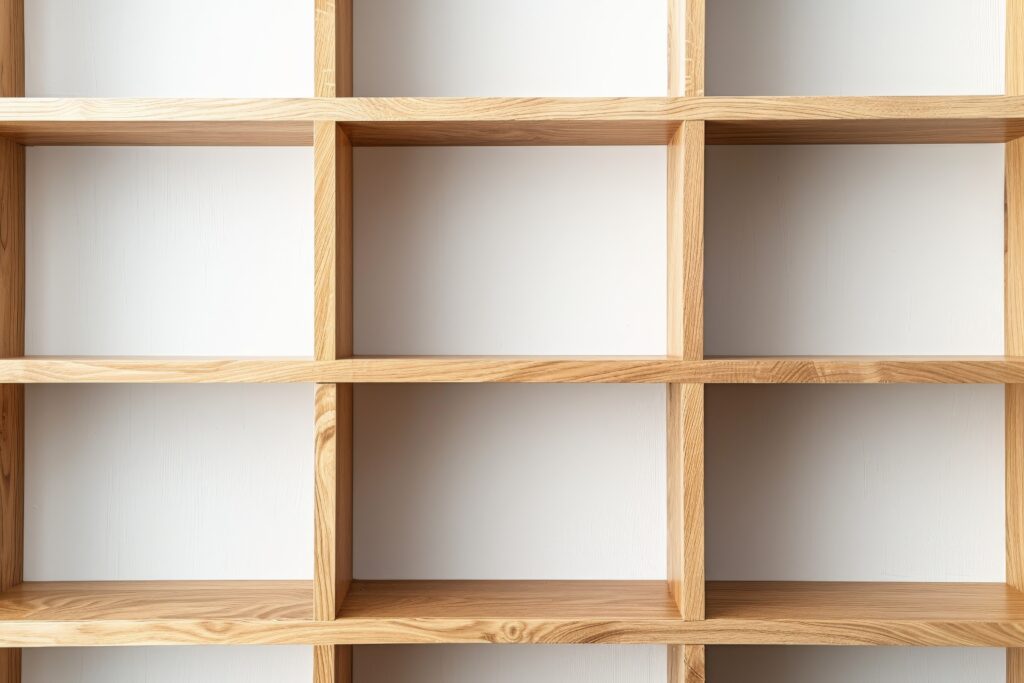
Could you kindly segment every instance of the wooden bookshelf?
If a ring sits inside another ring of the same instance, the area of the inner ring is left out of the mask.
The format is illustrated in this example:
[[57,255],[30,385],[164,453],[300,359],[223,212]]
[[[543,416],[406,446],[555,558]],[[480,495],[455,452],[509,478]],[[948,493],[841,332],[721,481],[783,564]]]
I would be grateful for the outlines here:
[[[349,0],[316,0],[315,92],[306,99],[24,99],[23,0],[0,0],[0,158],[0,203],[5,233],[0,245],[0,533],[0,683],[20,682],[20,647],[197,644],[299,643],[313,645],[315,683],[350,683],[352,645],[388,643],[652,643],[669,645],[669,683],[703,683],[706,644],[970,645],[1008,648],[1008,682],[1024,678],[1024,369],[1024,0],[1008,0],[1006,95],[978,97],[705,97],[704,88],[704,0],[668,0],[670,78],[665,98],[352,98],[352,12]],[[667,355],[606,357],[482,356],[357,357],[353,355],[352,150],[359,145],[619,145],[666,145],[668,152]],[[706,357],[703,340],[704,153],[706,145],[1006,142],[1006,355],[993,357]],[[352,384],[438,382],[659,383],[667,385],[668,581],[363,581],[352,571]],[[24,145],[302,145],[314,148],[314,347],[309,358],[26,357],[24,353]],[[704,385],[716,383],[981,383],[1006,385],[1006,584],[706,582],[704,570]],[[127,383],[315,382],[314,578],[310,581],[23,582],[24,383]]]

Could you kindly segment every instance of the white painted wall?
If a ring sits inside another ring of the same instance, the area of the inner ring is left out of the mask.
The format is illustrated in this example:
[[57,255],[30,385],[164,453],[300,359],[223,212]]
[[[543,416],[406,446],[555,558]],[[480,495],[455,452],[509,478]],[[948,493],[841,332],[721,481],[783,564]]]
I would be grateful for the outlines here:
[[[664,349],[664,153],[663,149],[359,150],[356,156],[356,350],[366,353],[661,353]],[[708,160],[708,353],[999,353],[1001,262],[1000,151],[995,147],[711,150]],[[651,578],[664,575],[664,417],[661,387],[408,387],[361,387],[357,392],[356,568],[358,576]],[[29,155],[29,353],[309,354],[310,165],[308,150],[34,150]],[[753,578],[918,577],[957,580],[999,579],[1002,442],[999,388],[713,388],[709,394],[709,573]],[[310,400],[309,387],[50,387],[29,390],[28,578],[309,576]],[[664,2],[524,2],[356,0],[358,95],[660,95],[666,84]],[[146,0],[32,0],[26,10],[29,95],[306,95],[310,94],[312,2],[197,0],[169,4]],[[920,1],[711,0],[710,94],[1000,92],[1002,2],[947,0],[922,16]],[[447,647],[357,648],[358,682],[540,680],[651,683],[665,680],[664,647]],[[309,681],[308,647],[27,651],[25,681]],[[713,680],[828,680],[1002,681],[1001,650],[713,650]],[[813,528],[799,517],[812,502],[829,503]],[[786,10],[781,25],[757,20],[766,7]],[[857,545],[824,543],[831,529],[846,532]],[[913,477],[912,499],[895,487]],[[768,553],[771,540],[785,544],[786,554]],[[749,219],[766,207],[772,221]]]
[[[707,656],[708,680],[717,683],[747,683],[752,680],[762,683],[788,683],[807,681],[837,683],[906,683],[910,681],[927,681],[931,683],[1000,682],[1005,681],[1004,650],[979,648],[912,648],[898,647],[876,648],[854,647],[715,647],[709,649]],[[750,672],[759,673],[754,680]]]
[[1005,0],[707,0],[707,95],[969,95],[1002,94],[1005,35]]

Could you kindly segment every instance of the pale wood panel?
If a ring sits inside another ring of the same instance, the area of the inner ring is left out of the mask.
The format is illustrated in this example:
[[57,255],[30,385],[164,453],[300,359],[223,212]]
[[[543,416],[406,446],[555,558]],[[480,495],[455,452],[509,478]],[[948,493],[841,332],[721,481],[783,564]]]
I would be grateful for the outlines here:
[[[668,576],[670,589],[685,620],[704,619],[704,387],[699,384],[669,384],[667,391]],[[668,162],[668,354],[690,361],[703,360],[703,290],[704,122],[684,122],[669,147]]]
[[713,582],[708,584],[708,620],[683,621],[663,581],[437,581],[355,582],[338,621],[313,620],[311,582],[277,582],[206,582],[30,583],[0,594],[0,646],[226,643],[274,643],[339,644],[476,642],[543,643],[789,644],[1024,646],[1024,594],[1003,584]]
[[693,361],[704,357],[704,294],[704,122],[685,122],[674,137],[668,151],[668,353]]
[[0,620],[57,620],[74,621],[152,619],[187,619],[250,618],[256,620],[309,620],[312,616],[312,586],[310,581],[127,581],[123,582],[30,582],[22,583],[0,594]]
[[674,645],[668,647],[668,683],[705,683],[706,677],[706,668],[705,645]]
[[314,141],[314,358],[321,360],[331,360],[337,357],[335,344],[337,308],[336,288],[337,244],[338,235],[337,214],[337,158],[339,130],[334,122],[319,122],[315,126]]
[[704,580],[704,386],[697,384],[669,384],[667,394],[668,463],[667,467],[668,507],[668,573],[670,589],[682,617],[688,620],[703,620],[705,611]]
[[317,385],[315,399],[315,521],[314,612],[317,619],[334,619],[337,614],[338,606],[345,596],[351,576],[351,555],[341,556],[340,550],[351,547],[350,542],[343,545],[342,540],[350,535],[351,529],[339,528],[338,520],[346,501],[338,496],[340,479],[344,478],[343,466],[338,461],[336,439],[337,423],[338,385],[332,384]]
[[358,357],[324,361],[292,359],[74,358],[52,357],[0,358],[0,383],[34,384],[41,383],[389,383],[430,382],[459,383],[626,383],[785,384],[1024,384],[1024,357],[807,357],[715,358],[693,361],[667,356],[572,357],[430,356],[424,357]]
[[[1006,145],[1005,160],[1005,247],[1004,352],[1010,354],[1024,354],[1024,140],[1013,140]],[[1019,590],[1024,590],[1024,383],[1005,386],[1005,442],[1006,578],[1008,584]],[[1024,95],[1024,0],[1006,0],[1006,43],[1005,92],[1009,95]],[[1024,649],[1007,649],[1007,681],[1011,683],[1024,682]]]
[[355,98],[265,99],[9,99],[0,101],[0,133],[27,144],[310,144],[313,121],[341,121],[353,145],[564,144],[668,144],[683,120],[707,120],[708,144],[790,143],[1003,142],[1024,135],[1024,98],[1017,96],[982,96],[978,97],[848,97],[570,98]]
[[315,645],[314,650],[314,658],[313,677],[314,683],[347,683],[351,680],[352,672],[352,647],[341,645]]
[[314,87],[316,97],[350,97],[352,93],[353,70],[352,65],[352,0],[316,0],[315,9],[314,50]]

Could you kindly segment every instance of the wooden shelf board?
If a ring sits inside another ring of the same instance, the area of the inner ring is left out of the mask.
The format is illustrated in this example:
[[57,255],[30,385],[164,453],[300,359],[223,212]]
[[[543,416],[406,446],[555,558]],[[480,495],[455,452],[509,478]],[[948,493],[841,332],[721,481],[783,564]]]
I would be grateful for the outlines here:
[[976,584],[761,582],[708,582],[706,621],[682,621],[665,581],[354,581],[335,621],[312,620],[312,587],[309,581],[175,581],[153,582],[24,583],[0,595],[0,647],[110,645],[211,644],[560,643],[773,644],[906,645],[1024,647],[1024,595],[1004,584]]
[[586,145],[667,144],[683,120],[707,120],[707,144],[766,144],[1001,142],[1024,135],[1024,96],[979,96],[975,97],[720,97],[694,98],[480,98],[130,99],[0,98],[0,133],[24,144],[311,145],[313,121],[340,121],[353,145]]
[[966,646],[1014,647],[1024,645],[1024,594],[1002,583],[861,583],[839,582],[707,582],[707,643],[752,644],[762,643],[795,644]]
[[965,383],[999,384],[1024,383],[1024,357],[793,357],[715,358],[693,361],[664,356],[574,357],[525,356],[424,356],[416,357],[358,357],[349,359],[317,361],[309,359],[271,358],[204,359],[200,358],[173,358],[35,357],[0,359],[0,383],[277,383],[300,382],[344,383],[497,383],[786,383],[790,384]]

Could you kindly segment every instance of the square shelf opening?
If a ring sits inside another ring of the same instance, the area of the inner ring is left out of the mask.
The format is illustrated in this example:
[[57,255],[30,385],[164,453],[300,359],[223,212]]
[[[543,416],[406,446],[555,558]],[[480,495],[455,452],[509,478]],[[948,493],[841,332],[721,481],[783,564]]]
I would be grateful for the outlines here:
[[354,95],[363,97],[570,96],[665,96],[668,77],[666,55],[666,29],[668,22],[669,0],[633,0],[627,9],[617,2],[582,0],[551,2],[544,0],[522,0],[515,2],[468,0],[353,0],[354,50]]
[[354,320],[355,352],[364,355],[505,355],[510,354],[577,355],[665,354],[666,154],[663,147],[534,147],[512,148],[427,147],[421,148],[359,148],[354,151]]
[[312,151],[307,148],[179,147],[29,147],[26,152],[26,354],[42,356],[267,356],[308,357],[312,352]]
[[502,683],[525,680],[547,683],[662,683],[668,682],[666,647],[653,645],[578,646],[566,645],[444,645],[440,646],[356,646],[353,651],[353,683],[446,683],[453,680],[484,680]]
[[312,436],[309,429],[313,392],[309,385],[38,385],[25,389],[25,581],[137,581],[310,580],[312,567]]
[[178,0],[172,4],[155,0],[103,0],[70,4],[62,0],[31,0],[24,3],[25,35],[25,94],[30,97],[308,97],[313,95],[313,48],[314,2],[281,2],[277,0],[249,0],[243,4],[230,0]]
[[[948,386],[903,385],[899,386],[710,386],[706,388],[706,573],[709,581],[886,582],[1001,582],[1005,581],[1003,386]],[[912,595],[901,604],[911,610]]]
[[705,248],[705,353],[710,356],[846,355],[1002,355],[1003,351],[1003,275],[1004,267],[1003,144],[982,145],[714,146],[707,149]]
[[825,680],[835,683],[860,683],[868,676],[874,683],[902,683],[913,680],[940,683],[960,683],[967,680],[976,683],[1004,683],[1006,679],[1006,650],[999,648],[841,647],[754,646],[715,646],[707,648],[707,677],[717,683],[745,683],[753,679],[767,683],[816,683]]
[[783,95],[996,95],[1004,93],[1004,54],[1006,38],[1006,4],[1004,0],[937,0],[925,3],[913,1],[861,0],[854,2],[810,0],[706,0],[706,94],[752,96]]
[[354,575],[357,580],[664,580],[666,568],[664,389],[660,386],[622,385],[364,385],[355,387],[354,420]]
[[298,645],[236,647],[216,646],[101,648],[28,648],[23,651],[21,683],[107,683],[112,680],[143,681],[150,683],[221,683],[226,680],[244,680],[253,683],[297,683],[312,680],[312,647]]
[[[97,632],[130,622],[129,631],[145,634],[147,628],[190,629],[190,624],[306,620],[312,619],[312,531],[308,520],[312,502],[312,439],[309,428],[313,394],[309,385],[218,386],[46,385],[30,387],[25,391],[24,525],[24,569],[21,582],[0,594],[0,627],[10,637],[31,622],[97,622]],[[68,645],[82,642],[65,633]]]

